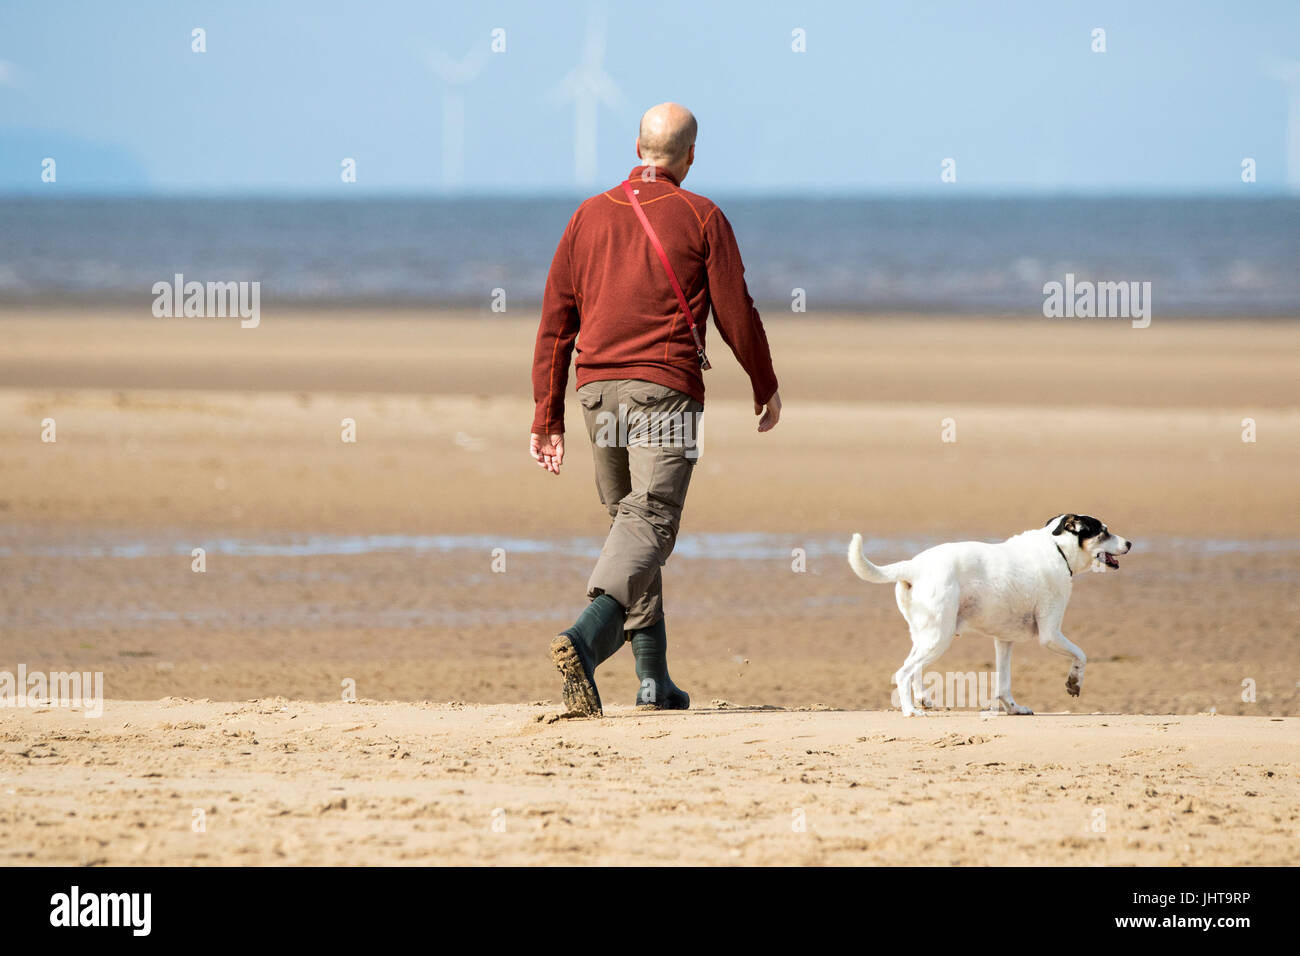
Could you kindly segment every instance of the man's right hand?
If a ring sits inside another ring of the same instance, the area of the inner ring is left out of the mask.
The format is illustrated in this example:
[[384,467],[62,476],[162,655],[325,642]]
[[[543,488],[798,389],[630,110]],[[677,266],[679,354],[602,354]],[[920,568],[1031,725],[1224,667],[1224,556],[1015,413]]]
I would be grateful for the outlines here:
[[562,433],[546,435],[540,435],[533,433],[530,437],[530,454],[540,467],[558,476],[563,461],[564,453],[564,437]]
[[760,433],[769,431],[776,426],[780,418],[781,408],[781,401],[779,392],[775,392],[765,405],[754,402],[754,415],[762,414],[757,429]]

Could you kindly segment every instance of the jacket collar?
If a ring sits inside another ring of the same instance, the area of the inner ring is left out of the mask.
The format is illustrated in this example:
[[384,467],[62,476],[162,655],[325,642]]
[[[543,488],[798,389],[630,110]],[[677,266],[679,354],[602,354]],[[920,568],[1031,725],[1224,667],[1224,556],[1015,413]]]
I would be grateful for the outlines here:
[[[638,180],[643,178],[643,172],[646,181],[666,181],[675,186],[681,185],[674,175],[665,168],[660,166],[638,165],[632,169],[627,178],[629,180]],[[644,172],[650,169],[654,172]]]

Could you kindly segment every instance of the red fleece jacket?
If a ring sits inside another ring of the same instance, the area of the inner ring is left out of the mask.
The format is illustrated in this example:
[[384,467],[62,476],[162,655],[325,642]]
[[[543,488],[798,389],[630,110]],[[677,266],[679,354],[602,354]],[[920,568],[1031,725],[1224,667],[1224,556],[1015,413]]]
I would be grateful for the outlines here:
[[[669,279],[620,185],[584,201],[572,216],[559,243],[548,276],[533,363],[535,414],[531,430],[535,435],[564,432],[564,399],[571,356],[576,347],[577,387],[592,381],[631,378],[668,386],[704,402],[705,386],[693,339]],[[719,208],[708,199],[682,189],[664,167],[637,166],[629,175],[641,206],[667,252],[703,337],[710,305],[718,331],[749,376],[755,401],[764,405],[778,389],[767,338],[744,279],[744,268],[732,227]]]

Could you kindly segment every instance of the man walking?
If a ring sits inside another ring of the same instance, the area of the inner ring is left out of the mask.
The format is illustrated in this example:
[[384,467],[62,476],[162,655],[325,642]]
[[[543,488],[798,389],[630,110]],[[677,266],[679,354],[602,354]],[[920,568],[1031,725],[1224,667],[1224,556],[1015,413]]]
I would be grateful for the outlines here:
[[613,522],[587,586],[588,605],[575,622],[551,642],[551,656],[563,678],[565,707],[572,714],[598,716],[603,712],[593,674],[627,640],[632,644],[639,686],[637,705],[664,709],[687,709],[690,697],[672,683],[667,668],[661,570],[675,544],[686,493],[699,450],[695,442],[704,400],[704,326],[711,305],[717,329],[750,378],[759,433],[769,431],[779,420],[781,405],[765,332],[745,284],[743,263],[731,226],[716,204],[679,186],[695,160],[696,119],[684,106],[667,102],[645,112],[635,147],[641,162],[621,185],[584,201],[571,218],[550,266],[533,363],[534,417],[529,451],[540,467],[558,476],[564,457],[564,399],[570,359],[576,345],[577,392],[592,445],[598,493]]

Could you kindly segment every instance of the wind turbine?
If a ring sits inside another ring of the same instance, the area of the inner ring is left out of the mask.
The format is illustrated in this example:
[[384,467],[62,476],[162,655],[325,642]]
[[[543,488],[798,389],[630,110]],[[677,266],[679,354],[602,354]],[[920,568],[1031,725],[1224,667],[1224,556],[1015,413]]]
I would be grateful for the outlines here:
[[476,43],[464,57],[456,61],[436,50],[429,57],[429,65],[442,81],[442,110],[443,114],[442,137],[443,181],[445,186],[455,188],[463,184],[465,115],[464,87],[479,74],[490,56],[484,44]]
[[1268,71],[1272,77],[1286,84],[1288,96],[1287,130],[1285,144],[1286,157],[1285,178],[1288,190],[1292,192],[1300,192],[1300,61],[1290,61],[1271,59],[1268,65]]
[[598,172],[597,134],[599,105],[615,110],[624,104],[624,97],[603,66],[607,27],[604,3],[594,3],[589,6],[583,50],[579,63],[549,95],[556,101],[573,100],[575,110],[574,131],[574,177],[577,184],[587,186],[596,183]]

